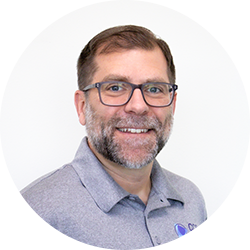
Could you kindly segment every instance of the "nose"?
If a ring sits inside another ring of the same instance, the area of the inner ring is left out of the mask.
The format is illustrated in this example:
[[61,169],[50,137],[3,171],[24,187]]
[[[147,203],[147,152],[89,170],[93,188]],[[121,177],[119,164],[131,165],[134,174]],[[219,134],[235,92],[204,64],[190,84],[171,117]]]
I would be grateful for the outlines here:
[[149,107],[145,102],[144,100],[140,89],[135,89],[130,100],[129,101],[125,106],[125,112],[129,113],[133,113],[139,115],[143,115],[147,113],[148,113]]

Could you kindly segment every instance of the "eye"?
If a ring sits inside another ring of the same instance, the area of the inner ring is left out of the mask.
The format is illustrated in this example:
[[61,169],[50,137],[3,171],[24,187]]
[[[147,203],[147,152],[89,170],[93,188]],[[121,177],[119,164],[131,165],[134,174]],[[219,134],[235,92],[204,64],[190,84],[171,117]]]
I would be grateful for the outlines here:
[[150,87],[150,89],[149,87],[147,91],[151,93],[158,93],[162,91],[158,88],[156,87]]
[[109,90],[116,92],[117,91],[121,91],[123,89],[122,86],[116,85],[112,85],[114,86],[109,87]]
[[127,94],[128,91],[130,91],[129,87],[131,87],[127,84],[122,82],[107,82],[102,85],[101,92],[106,94],[109,95],[120,95]]
[[122,83],[109,83],[104,86],[106,91],[118,92],[124,90],[124,87]]
[[161,85],[157,84],[158,85],[154,84],[150,84],[145,86],[145,91],[150,94],[158,94],[163,92],[164,90]]

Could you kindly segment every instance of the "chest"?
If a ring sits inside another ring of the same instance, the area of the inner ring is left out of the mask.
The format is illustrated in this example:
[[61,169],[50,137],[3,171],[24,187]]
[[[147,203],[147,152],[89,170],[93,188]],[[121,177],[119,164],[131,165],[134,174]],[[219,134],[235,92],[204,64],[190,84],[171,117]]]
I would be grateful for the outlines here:
[[88,204],[76,204],[66,211],[62,210],[56,217],[61,219],[54,219],[54,227],[63,233],[77,240],[90,245],[112,249],[129,249],[146,248],[166,243],[175,239],[191,231],[201,223],[198,217],[194,215],[190,206],[186,206],[179,202],[173,202],[170,204],[166,201],[161,201],[150,208],[150,203],[146,208],[142,203],[135,199],[126,198],[118,203],[108,212],[104,212],[94,203],[88,202]]

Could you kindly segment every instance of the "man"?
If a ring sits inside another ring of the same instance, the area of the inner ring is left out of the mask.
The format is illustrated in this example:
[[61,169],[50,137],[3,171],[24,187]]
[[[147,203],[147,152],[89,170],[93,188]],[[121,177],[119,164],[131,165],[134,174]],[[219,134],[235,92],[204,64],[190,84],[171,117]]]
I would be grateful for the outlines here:
[[30,205],[42,218],[59,231],[79,241],[96,246],[111,249],[134,249],[151,247],[171,241],[191,231],[206,220],[206,211],[203,198],[196,186],[189,181],[170,172],[160,167],[155,158],[167,142],[171,132],[176,104],[175,68],[169,47],[163,40],[156,38],[152,32],[142,27],[129,25],[116,27],[103,31],[95,37],[85,46],[78,60],[78,81],[79,89],[75,94],[75,104],[80,123],[86,125],[87,137],[83,139],[74,160],[60,169],[36,181],[22,191],[22,195]]

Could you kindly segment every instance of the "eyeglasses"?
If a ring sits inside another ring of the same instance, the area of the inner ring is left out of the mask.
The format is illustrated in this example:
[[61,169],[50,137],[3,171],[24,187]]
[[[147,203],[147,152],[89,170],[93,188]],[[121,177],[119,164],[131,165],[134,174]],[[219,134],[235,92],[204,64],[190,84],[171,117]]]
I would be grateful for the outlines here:
[[146,83],[139,85],[134,84],[120,81],[108,81],[104,82],[100,82],[86,86],[82,91],[85,92],[93,88],[97,88],[99,92],[99,95],[101,103],[108,106],[122,106],[128,103],[132,96],[135,89],[140,89],[144,100],[147,105],[154,107],[166,107],[172,104],[175,92],[178,88],[178,86],[174,84],[159,82]]

